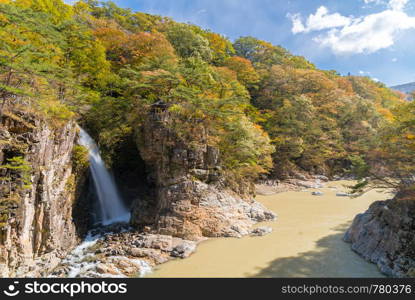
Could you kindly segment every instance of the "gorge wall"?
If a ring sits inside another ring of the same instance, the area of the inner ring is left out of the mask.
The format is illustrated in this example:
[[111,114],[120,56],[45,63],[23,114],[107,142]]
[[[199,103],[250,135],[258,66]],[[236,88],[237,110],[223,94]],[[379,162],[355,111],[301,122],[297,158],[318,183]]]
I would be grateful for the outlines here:
[[[4,112],[1,119],[0,136],[1,189],[0,193],[1,217],[0,240],[0,277],[43,276],[56,266],[59,262],[79,241],[87,226],[88,210],[88,204],[77,202],[81,192],[79,188],[85,180],[84,171],[80,165],[75,168],[72,159],[75,141],[77,136],[77,128],[75,122],[68,122],[61,126],[54,127],[37,117],[20,111]],[[9,159],[20,158],[13,164]]]
[[374,202],[366,212],[357,216],[352,225],[345,235],[344,240],[352,244],[352,249],[370,262],[375,263],[384,274],[394,277],[415,277],[415,204],[413,191],[412,192],[399,193],[393,200]]
[[192,143],[187,143],[172,130],[174,119],[164,104],[158,103],[153,106],[142,126],[137,130],[136,139],[139,150],[148,170],[148,177],[155,187],[155,197],[150,201],[136,201],[135,205],[133,221],[137,226],[151,225],[159,233],[193,240],[202,237],[238,237],[250,233],[251,227],[254,223],[274,219],[275,215],[253,199],[252,183],[242,181],[236,192],[231,190],[227,185],[225,176],[220,165],[220,154],[218,150],[208,145],[208,135],[205,128],[201,125],[195,127],[192,131]]

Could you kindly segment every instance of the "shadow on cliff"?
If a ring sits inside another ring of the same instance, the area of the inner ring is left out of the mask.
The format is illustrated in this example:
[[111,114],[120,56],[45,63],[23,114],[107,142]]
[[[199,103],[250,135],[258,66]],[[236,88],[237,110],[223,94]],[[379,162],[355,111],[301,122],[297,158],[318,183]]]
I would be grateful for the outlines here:
[[113,159],[113,172],[118,187],[128,208],[131,207],[134,202],[145,199],[150,195],[152,196],[151,192],[153,191],[154,187],[148,177],[147,167],[140,154],[133,136],[128,136],[123,142],[119,144],[116,150],[117,155]]
[[75,225],[77,236],[82,239],[88,231],[92,226],[93,222],[92,209],[93,205],[96,200],[96,196],[94,192],[91,187],[91,178],[90,174],[88,170],[80,181],[76,186],[75,196],[75,200],[72,212],[72,219]]
[[351,226],[350,222],[332,229],[336,232],[321,239],[316,242],[315,250],[301,253],[297,256],[277,259],[271,262],[266,268],[257,270],[257,273],[245,274],[249,277],[288,278],[293,277],[384,277],[377,270],[376,266],[365,261],[351,250],[350,244],[343,242],[342,238],[347,229]]

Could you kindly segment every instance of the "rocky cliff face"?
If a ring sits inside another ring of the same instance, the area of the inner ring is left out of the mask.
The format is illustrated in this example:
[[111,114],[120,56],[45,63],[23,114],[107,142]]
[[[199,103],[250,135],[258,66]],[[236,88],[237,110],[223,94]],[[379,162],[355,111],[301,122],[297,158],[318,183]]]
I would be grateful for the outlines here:
[[163,105],[154,105],[152,110],[148,115],[144,124],[137,133],[137,143],[141,156],[144,161],[149,172],[149,180],[154,183],[156,192],[154,200],[149,202],[136,201],[134,212],[134,223],[141,226],[154,225],[158,233],[194,240],[200,237],[217,237],[221,236],[238,237],[250,233],[251,227],[256,222],[275,219],[275,215],[253,200],[250,193],[252,185],[242,183],[238,194],[226,188],[226,181],[220,167],[220,154],[217,149],[208,145],[206,129],[201,125],[195,128],[192,133],[193,144],[187,143],[182,139],[171,129],[173,122],[171,115]]
[[396,198],[392,200],[376,202],[364,213],[357,216],[352,225],[345,235],[344,240],[352,244],[352,249],[359,254],[365,259],[378,265],[379,269],[388,276],[399,277],[415,277],[415,195],[404,194],[399,194]]
[[[81,177],[74,174],[72,166],[72,152],[77,133],[77,129],[74,123],[70,122],[58,128],[51,127],[45,122],[26,113],[18,112],[4,114],[1,120],[0,135],[0,167],[1,179],[0,201],[1,211],[0,246],[0,276],[38,276],[46,274],[59,263],[60,259],[79,242],[79,233],[83,230],[81,224],[76,228],[74,221],[76,199],[80,192],[76,187]],[[79,209],[79,218],[83,213]]]

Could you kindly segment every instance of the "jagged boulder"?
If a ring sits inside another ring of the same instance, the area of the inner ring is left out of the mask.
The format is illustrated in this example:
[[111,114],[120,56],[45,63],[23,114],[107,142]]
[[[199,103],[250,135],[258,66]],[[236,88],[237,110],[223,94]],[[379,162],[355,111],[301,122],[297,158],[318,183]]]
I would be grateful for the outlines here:
[[365,213],[357,215],[349,229],[344,236],[344,240],[352,244],[352,249],[367,260],[378,265],[379,269],[386,275],[396,277],[415,277],[415,197],[402,194],[398,194],[393,200],[374,202]]

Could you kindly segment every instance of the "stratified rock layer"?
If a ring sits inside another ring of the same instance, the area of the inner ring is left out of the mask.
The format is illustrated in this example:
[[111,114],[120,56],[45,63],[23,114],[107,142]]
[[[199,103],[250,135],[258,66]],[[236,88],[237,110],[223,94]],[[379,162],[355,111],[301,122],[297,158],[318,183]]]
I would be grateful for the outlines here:
[[344,240],[352,244],[352,249],[367,260],[378,265],[380,271],[389,276],[398,277],[415,277],[415,201],[412,195],[400,194],[393,200],[374,202],[365,213],[357,215],[352,225],[345,235]]
[[[19,182],[20,173],[12,172],[9,184],[2,183],[0,193],[1,201],[2,225],[0,231],[0,277],[42,276],[56,266],[61,258],[79,242],[78,234],[81,229],[75,227],[73,219],[75,199],[79,193],[76,189],[76,177],[72,170],[72,152],[77,133],[77,127],[72,121],[58,128],[51,127],[44,121],[22,112],[3,114],[0,129],[0,164],[4,165],[12,157],[21,156],[31,167],[29,174],[31,185],[24,189]],[[6,168],[1,168],[2,176],[7,172]]]

